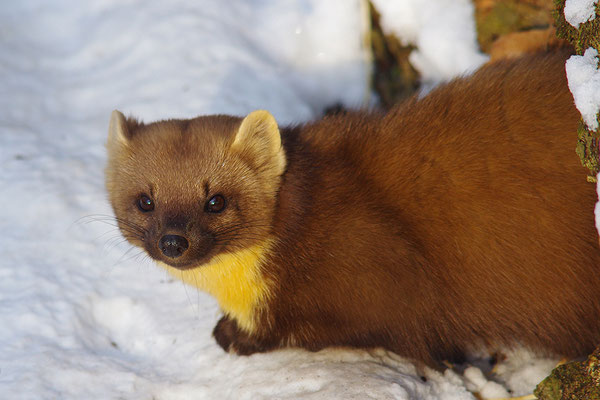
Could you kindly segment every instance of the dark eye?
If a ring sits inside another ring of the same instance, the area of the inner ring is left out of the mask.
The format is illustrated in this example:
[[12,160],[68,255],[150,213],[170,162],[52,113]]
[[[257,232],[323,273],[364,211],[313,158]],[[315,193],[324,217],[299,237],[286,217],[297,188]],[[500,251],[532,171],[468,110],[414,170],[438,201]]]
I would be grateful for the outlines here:
[[208,200],[205,206],[205,211],[212,213],[217,213],[222,212],[225,208],[226,207],[226,203],[225,198],[221,195],[216,195],[214,196]]
[[148,212],[154,210],[154,204],[153,200],[147,195],[143,194],[139,197],[137,204],[139,209],[143,212]]

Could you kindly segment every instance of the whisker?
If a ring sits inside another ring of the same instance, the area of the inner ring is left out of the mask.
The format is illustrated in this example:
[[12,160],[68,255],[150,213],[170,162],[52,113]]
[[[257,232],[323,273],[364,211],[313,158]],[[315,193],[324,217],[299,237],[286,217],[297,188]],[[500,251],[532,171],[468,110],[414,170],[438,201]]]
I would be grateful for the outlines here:
[[153,264],[151,257],[144,251],[140,251],[134,258],[134,260],[138,263],[145,263],[149,262]]
[[114,249],[122,244],[127,242],[127,239],[126,239],[121,236],[115,236],[107,241],[102,248],[106,251],[110,251]]
[[[120,257],[120,259],[113,265],[116,266],[121,265],[138,257],[141,255],[145,255],[146,254],[144,250],[141,248],[138,252],[128,257],[123,259],[124,255]],[[132,248],[125,253],[125,254],[129,253],[132,249],[136,249],[133,246]]]
[[76,223],[83,223],[88,224],[92,222],[100,222],[112,226],[120,228],[124,230],[128,228],[132,231],[142,234],[147,233],[147,230],[143,227],[131,221],[121,218],[108,215],[96,214],[98,215],[89,215],[81,218],[76,221]]
[[[96,237],[92,239],[94,242],[98,241],[108,234],[112,234],[119,233],[119,230],[117,229],[110,229]],[[115,237],[121,237],[121,235],[119,235]]]
[[117,263],[122,262],[120,261],[126,258],[130,252],[136,248],[132,246],[133,247],[131,247],[123,253],[123,254],[117,261]]
[[[189,303],[190,307],[192,307],[192,309],[194,309],[194,305],[192,302],[187,289],[187,283],[186,285],[183,279],[183,271],[180,271],[181,277],[180,279],[183,285],[185,293]],[[198,306],[195,311],[199,316],[199,303]],[[195,273],[194,276],[195,278]]]
[[143,234],[133,231],[124,230],[122,233],[123,233],[123,237],[130,239],[139,239],[140,241],[144,241],[145,237]]
[[[200,291],[198,290],[196,290],[197,310],[197,318],[201,317],[200,316]],[[197,288],[201,288],[200,287],[198,283],[198,279],[196,274],[193,274],[195,282]]]

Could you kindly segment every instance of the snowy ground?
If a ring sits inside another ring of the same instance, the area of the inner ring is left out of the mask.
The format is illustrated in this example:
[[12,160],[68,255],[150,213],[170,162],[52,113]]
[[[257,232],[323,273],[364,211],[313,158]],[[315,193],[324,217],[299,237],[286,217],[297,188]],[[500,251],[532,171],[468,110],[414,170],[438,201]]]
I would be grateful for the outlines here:
[[[58,1],[30,0],[4,2],[0,10],[0,285],[0,399],[258,399],[262,398],[299,399],[473,399],[467,388],[492,396],[506,395],[506,388],[523,395],[551,370],[555,360],[536,359],[523,352],[514,353],[497,370],[497,380],[505,382],[503,386],[490,382],[473,366],[463,373],[426,371],[426,383],[411,363],[384,351],[327,350],[315,354],[293,349],[241,358],[223,353],[210,336],[219,312],[212,298],[174,281],[139,252],[124,243],[116,229],[97,220],[111,213],[103,186],[104,144],[110,112],[114,107],[148,120],[213,113],[244,114],[256,108],[268,108],[282,124],[316,118],[324,107],[340,102],[353,107],[368,102],[368,57],[359,34],[365,23],[364,4],[358,0],[289,0],[170,2],[131,0]],[[423,45],[417,55],[432,82],[473,67],[486,59],[476,52],[470,2],[437,0],[455,17],[444,29],[430,13],[406,1],[418,25],[389,27],[406,31],[406,40]],[[453,34],[462,58],[452,65],[426,62],[434,37]]]

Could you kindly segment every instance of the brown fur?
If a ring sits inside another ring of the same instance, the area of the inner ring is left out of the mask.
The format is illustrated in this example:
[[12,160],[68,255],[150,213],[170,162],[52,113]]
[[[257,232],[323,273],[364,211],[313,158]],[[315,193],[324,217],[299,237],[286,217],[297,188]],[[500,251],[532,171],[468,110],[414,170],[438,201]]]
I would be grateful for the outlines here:
[[[216,244],[208,253],[246,248],[268,237],[276,238],[262,263],[263,278],[273,283],[266,305],[256,310],[257,328],[251,333],[240,328],[234,319],[226,316],[215,327],[214,336],[222,347],[244,355],[290,345],[315,350],[328,346],[383,347],[426,362],[460,357],[473,346],[521,345],[570,357],[590,352],[600,340],[600,251],[593,223],[594,187],[586,182],[585,173],[573,149],[579,116],[567,87],[564,70],[565,51],[490,64],[468,78],[458,79],[433,91],[423,99],[415,98],[397,106],[386,115],[360,112],[331,116],[310,124],[281,130],[287,166],[280,179],[228,150],[242,119],[218,116],[143,125],[128,121],[126,132],[131,151],[110,150],[107,183],[111,201],[125,234],[159,260],[165,259],[152,243],[165,224],[194,238],[191,222],[207,231],[234,224],[241,230],[226,244]],[[234,201],[233,211],[219,219],[204,214],[198,204],[205,202],[204,185],[208,182]],[[141,214],[132,206],[140,192],[161,191],[163,207],[150,217]],[[209,256],[191,254],[190,259],[198,266]],[[187,228],[176,225],[183,220]]]

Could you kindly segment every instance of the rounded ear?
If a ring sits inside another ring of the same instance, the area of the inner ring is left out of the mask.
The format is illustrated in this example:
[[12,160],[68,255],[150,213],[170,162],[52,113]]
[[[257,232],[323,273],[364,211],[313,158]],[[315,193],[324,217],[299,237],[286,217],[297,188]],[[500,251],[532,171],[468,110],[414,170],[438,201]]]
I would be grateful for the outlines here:
[[123,114],[119,110],[114,110],[111,115],[110,119],[107,146],[109,149],[117,145],[123,145],[128,146],[131,136],[128,127],[127,122]]
[[282,146],[280,134],[276,120],[268,111],[262,110],[258,110],[252,112],[245,117],[241,123],[231,145],[231,149],[239,153],[258,168],[271,168],[277,175],[281,175],[285,168],[286,163],[284,150]]

